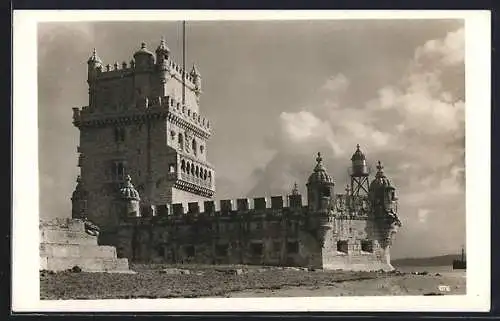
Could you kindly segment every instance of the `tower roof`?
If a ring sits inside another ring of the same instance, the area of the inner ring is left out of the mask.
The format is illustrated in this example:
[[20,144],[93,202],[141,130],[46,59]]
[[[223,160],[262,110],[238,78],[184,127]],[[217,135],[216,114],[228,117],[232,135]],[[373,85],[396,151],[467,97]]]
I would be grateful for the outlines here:
[[374,189],[375,188],[384,187],[384,188],[388,187],[392,187],[390,180],[385,174],[383,170],[384,167],[380,161],[378,161],[377,170],[377,172],[374,179],[371,183],[370,186],[370,190]]
[[141,48],[137,51],[134,53],[134,57],[141,56],[139,55],[144,55],[153,56],[153,53],[147,49],[146,43],[144,42],[141,43]]
[[87,62],[87,63],[91,64],[89,63],[98,63],[102,64],[102,62],[99,56],[97,55],[96,48],[94,48],[92,54],[89,58]]
[[162,37],[159,45],[156,50],[156,53],[162,53],[160,52],[170,53],[170,49],[168,48],[166,44],[165,39],[166,38]]
[[129,174],[126,177],[126,181],[122,188],[120,190],[120,197],[125,200],[135,200],[139,201],[140,197],[138,192],[135,188],[131,182],[131,178]]
[[324,166],[323,167],[322,158],[320,152],[318,152],[316,160],[317,163],[312,174],[309,176],[308,183],[315,183],[324,184],[324,183],[328,184],[332,184],[334,183],[333,179],[327,172]]
[[358,144],[357,143],[356,150],[353,155],[352,154],[351,161],[353,161],[366,160],[366,156],[364,154],[360,149],[360,145]]

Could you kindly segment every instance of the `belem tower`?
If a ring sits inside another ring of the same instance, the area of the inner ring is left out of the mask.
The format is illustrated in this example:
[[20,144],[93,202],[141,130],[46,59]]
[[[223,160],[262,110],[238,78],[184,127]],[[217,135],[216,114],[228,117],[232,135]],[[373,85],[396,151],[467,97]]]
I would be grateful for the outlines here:
[[162,40],[153,54],[143,43],[130,62],[103,64],[95,50],[87,62],[89,98],[88,106],[73,109],[73,124],[79,129],[80,143],[77,149],[80,172],[72,198],[72,217],[88,219],[100,227],[99,244],[115,246],[118,256],[133,262],[272,265],[308,267],[322,269],[369,270],[391,270],[390,249],[395,235],[401,225],[397,215],[397,201],[396,190],[378,161],[376,176],[371,180],[366,157],[358,144],[352,157],[351,181],[344,194],[334,193],[335,182],[324,166],[322,156],[318,153],[315,160],[311,157],[311,173],[307,180],[307,205],[303,203],[296,184],[289,195],[247,199],[214,201],[216,171],[207,158],[207,143],[214,129],[201,112],[202,79],[196,65],[189,72],[173,61],[167,44]]

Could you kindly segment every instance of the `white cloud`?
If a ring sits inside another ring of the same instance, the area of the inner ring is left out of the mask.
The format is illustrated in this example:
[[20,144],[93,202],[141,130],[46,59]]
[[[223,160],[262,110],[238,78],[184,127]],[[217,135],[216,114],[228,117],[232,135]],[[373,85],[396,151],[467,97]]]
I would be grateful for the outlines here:
[[[399,82],[381,87],[375,98],[355,106],[345,104],[346,98],[356,96],[356,86],[343,73],[329,77],[321,88],[324,92],[324,103],[305,107],[299,112],[281,114],[276,143],[274,147],[277,152],[274,158],[260,173],[259,190],[268,185],[275,186],[275,190],[309,174],[314,164],[313,155],[327,146],[331,152],[326,154],[324,159],[330,174],[337,178],[346,181],[350,155],[358,142],[373,166],[376,160],[380,159],[386,164],[386,171],[398,188],[400,196],[400,214],[408,229],[412,229],[417,225],[427,227],[422,229],[431,247],[433,240],[439,239],[440,228],[428,221],[431,212],[434,220],[446,221],[445,217],[465,219],[464,205],[465,193],[463,183],[465,119],[465,107],[463,87],[455,85],[463,74],[464,65],[463,56],[464,44],[463,29],[448,33],[443,39],[429,40],[416,50]],[[401,242],[407,246],[419,240],[414,239]],[[410,232],[407,237],[423,237]],[[281,185],[273,183],[280,180]],[[448,210],[453,203],[454,209]]]

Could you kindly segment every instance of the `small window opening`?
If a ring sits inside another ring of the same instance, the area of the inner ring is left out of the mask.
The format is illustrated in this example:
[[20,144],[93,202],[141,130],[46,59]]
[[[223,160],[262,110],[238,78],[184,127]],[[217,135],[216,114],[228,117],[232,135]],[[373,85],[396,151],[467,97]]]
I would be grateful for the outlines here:
[[288,242],[287,245],[287,252],[290,254],[297,254],[299,251],[299,246],[298,242],[294,241],[296,242]]
[[338,241],[337,244],[337,251],[339,252],[346,253],[347,255],[348,251],[348,242],[346,241]]
[[191,245],[185,247],[185,253],[187,257],[194,257],[195,255],[195,247]]
[[228,245],[226,244],[218,244],[220,245],[216,245],[216,256],[227,256]]
[[361,250],[364,252],[373,253],[373,242],[370,240],[362,240],[361,243]]
[[263,251],[263,244],[261,243],[255,243],[251,244],[251,251],[253,255],[262,255]]
[[178,143],[179,147],[181,150],[184,149],[184,141],[183,136],[180,132],[178,135]]

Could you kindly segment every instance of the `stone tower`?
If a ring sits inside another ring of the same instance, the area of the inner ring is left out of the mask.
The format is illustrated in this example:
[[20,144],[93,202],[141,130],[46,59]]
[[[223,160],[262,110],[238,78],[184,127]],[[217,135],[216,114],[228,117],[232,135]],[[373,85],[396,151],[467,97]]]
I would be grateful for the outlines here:
[[392,184],[390,180],[383,171],[383,166],[379,160],[377,167],[377,172],[369,187],[369,196],[371,211],[370,210],[371,217],[370,218],[374,225],[374,229],[377,235],[376,236],[384,253],[385,261],[388,266],[392,268],[390,261],[390,250],[395,236],[402,224],[398,217],[397,212],[398,211],[396,189]]
[[108,226],[112,231],[114,224],[112,204],[121,188],[130,183],[127,179],[128,175],[133,177],[143,205],[180,203],[212,199],[215,193],[215,171],[207,160],[207,142],[211,135],[210,122],[201,115],[199,101],[201,93],[201,77],[195,65],[189,73],[173,61],[163,38],[153,54],[143,42],[131,61],[104,65],[95,50],[88,61],[88,73],[89,99],[88,106],[73,109],[73,124],[80,130],[80,144],[77,148],[79,155],[80,178],[77,186],[78,192],[73,195],[73,215],[85,215],[106,231]]
[[332,177],[328,174],[323,164],[323,160],[320,153],[318,152],[316,160],[317,163],[312,174],[309,176],[307,184],[307,191],[308,205],[310,210],[313,211],[327,210],[331,205],[332,201],[334,197],[334,181]]

